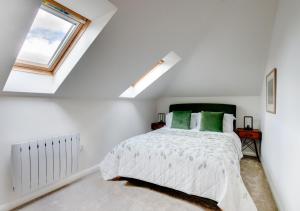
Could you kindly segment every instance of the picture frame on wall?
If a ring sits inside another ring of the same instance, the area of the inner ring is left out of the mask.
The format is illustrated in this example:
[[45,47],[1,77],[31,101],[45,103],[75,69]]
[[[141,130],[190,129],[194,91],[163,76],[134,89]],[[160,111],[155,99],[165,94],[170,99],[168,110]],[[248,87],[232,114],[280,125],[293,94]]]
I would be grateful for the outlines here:
[[266,111],[270,113],[276,114],[276,104],[277,80],[277,70],[275,67],[266,77]]

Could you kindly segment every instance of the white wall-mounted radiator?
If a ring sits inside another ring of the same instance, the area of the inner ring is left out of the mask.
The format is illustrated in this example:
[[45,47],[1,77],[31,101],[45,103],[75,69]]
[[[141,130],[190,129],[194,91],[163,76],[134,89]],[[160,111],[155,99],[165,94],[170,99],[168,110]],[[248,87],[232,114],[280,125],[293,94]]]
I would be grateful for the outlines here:
[[11,155],[12,161],[13,190],[18,193],[25,194],[39,189],[43,187],[66,177],[78,171],[79,165],[80,141],[80,134],[72,135],[57,137],[43,139],[12,145],[12,151]]

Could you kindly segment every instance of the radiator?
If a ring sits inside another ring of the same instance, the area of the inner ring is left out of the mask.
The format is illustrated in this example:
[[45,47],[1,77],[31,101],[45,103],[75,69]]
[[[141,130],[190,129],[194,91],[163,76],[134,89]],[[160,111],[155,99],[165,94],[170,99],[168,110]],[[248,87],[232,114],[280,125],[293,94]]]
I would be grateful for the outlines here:
[[13,190],[18,193],[25,194],[39,189],[69,176],[78,171],[79,166],[80,134],[72,135],[43,139],[12,145],[11,162],[12,160],[12,170]]

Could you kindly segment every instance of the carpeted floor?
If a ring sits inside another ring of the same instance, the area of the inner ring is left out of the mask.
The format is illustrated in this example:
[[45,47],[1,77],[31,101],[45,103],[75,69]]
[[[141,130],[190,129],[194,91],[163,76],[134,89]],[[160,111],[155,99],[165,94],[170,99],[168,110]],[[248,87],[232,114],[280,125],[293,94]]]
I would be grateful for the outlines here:
[[[190,197],[185,194],[179,192],[132,180],[128,181],[119,181],[107,182],[102,180],[100,173],[91,175],[46,196],[32,202],[16,210],[27,211],[92,211],[96,210],[111,211],[128,211],[156,211],[160,210],[167,211],[205,211],[216,210],[211,202],[207,200],[201,200],[196,197]],[[241,172],[244,181],[257,206],[258,211],[276,211],[277,209],[260,163],[254,159],[246,158],[241,161]]]
[[255,203],[257,207],[258,211],[276,211],[278,210],[274,200],[267,180],[262,167],[261,163],[257,162],[256,159],[248,158],[244,158],[241,162],[241,174],[245,184]]

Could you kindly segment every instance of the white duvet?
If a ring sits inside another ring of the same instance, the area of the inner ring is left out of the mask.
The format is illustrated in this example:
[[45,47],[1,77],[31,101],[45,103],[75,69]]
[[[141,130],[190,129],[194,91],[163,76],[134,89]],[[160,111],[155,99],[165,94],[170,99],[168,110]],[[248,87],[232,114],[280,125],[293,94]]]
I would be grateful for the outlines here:
[[242,156],[240,140],[235,133],[217,133],[163,128],[161,129],[131,138],[122,142],[111,151],[100,164],[102,175],[105,180],[112,179],[119,176],[124,177],[133,178],[181,191],[189,194],[207,198],[217,201],[219,207],[226,211],[253,211],[257,210],[254,203],[245,186],[240,175],[240,167],[239,162]]

